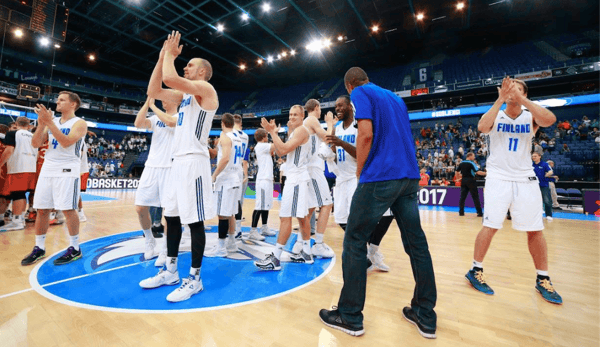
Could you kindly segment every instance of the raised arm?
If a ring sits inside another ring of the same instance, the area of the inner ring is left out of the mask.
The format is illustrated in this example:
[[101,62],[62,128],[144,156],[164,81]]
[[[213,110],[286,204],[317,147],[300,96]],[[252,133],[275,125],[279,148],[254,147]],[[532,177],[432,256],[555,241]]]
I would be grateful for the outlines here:
[[294,137],[290,139],[285,143],[281,140],[277,134],[277,127],[273,119],[271,122],[267,122],[265,118],[262,117],[261,124],[273,138],[273,144],[279,156],[285,155],[291,152],[301,145],[306,142],[309,136],[307,129],[303,127],[296,128],[294,131]]
[[499,111],[502,106],[507,100],[509,95],[515,89],[514,83],[507,75],[504,79],[501,87],[497,88],[499,96],[491,108],[483,115],[478,124],[478,130],[483,133],[488,133],[491,131]]
[[147,117],[148,110],[149,106],[149,103],[152,102],[153,104],[153,98],[152,100],[149,96],[146,101],[142,107],[138,112],[136,118],[134,122],[134,126],[137,128],[142,129],[150,129],[151,127],[151,122]]
[[175,90],[168,89],[162,88],[163,78],[163,65],[164,61],[165,51],[166,42],[165,42],[160,52],[159,58],[152,73],[149,83],[147,92],[148,96],[154,99],[163,100],[170,100],[176,103],[181,102],[183,95],[182,93]]
[[175,127],[177,123],[177,114],[171,115],[169,115],[161,110],[152,102],[150,105],[150,107],[157,117],[168,126],[171,127]]
[[556,117],[553,112],[531,101],[522,95],[518,95],[518,102],[527,108],[531,113],[533,117],[534,125],[534,133],[536,132],[538,127],[548,127],[556,122]]

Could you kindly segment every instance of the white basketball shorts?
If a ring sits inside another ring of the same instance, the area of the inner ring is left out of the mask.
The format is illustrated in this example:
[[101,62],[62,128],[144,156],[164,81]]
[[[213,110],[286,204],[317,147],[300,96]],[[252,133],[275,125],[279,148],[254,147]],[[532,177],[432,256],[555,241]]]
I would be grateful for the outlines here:
[[336,185],[334,188],[334,216],[336,224],[347,224],[347,220],[349,215],[352,198],[356,189],[357,185],[357,180],[358,179],[354,178],[341,182],[336,181]]
[[542,196],[538,181],[524,182],[516,182],[493,179],[486,179],[484,194],[484,209],[483,226],[497,229],[501,229],[508,210],[510,209],[513,229],[526,232],[533,231],[540,231],[544,229],[543,220]]
[[80,177],[39,177],[34,196],[34,208],[39,209],[73,210],[78,208],[78,205],[80,193]]
[[141,176],[138,187],[136,191],[135,202],[135,206],[145,206],[164,207],[168,205],[167,198],[168,194],[167,192],[170,186],[169,182],[170,168],[165,168],[145,167]]
[[255,210],[271,210],[273,203],[273,180],[261,179],[256,181],[255,187],[256,193]]
[[240,196],[239,192],[241,186],[229,184],[226,180],[219,180],[218,177],[215,183],[214,194],[214,200],[216,201],[217,215],[224,217],[229,217],[235,215],[238,211],[238,204]]
[[308,200],[309,198],[308,205],[309,208],[326,206],[332,204],[332,199],[329,187],[323,171],[318,168],[310,167],[308,169],[310,180],[309,185]]
[[282,198],[279,217],[290,217],[303,218],[308,215],[308,205],[307,200],[309,188],[309,182],[294,182],[287,180],[282,194]]
[[213,198],[211,172],[210,162],[209,157],[189,155],[182,158],[178,157],[174,158],[170,172],[169,179],[169,186],[167,190],[167,204],[164,210],[164,216],[171,217],[179,216],[182,224],[190,224],[211,219],[215,217],[215,206],[213,202]]

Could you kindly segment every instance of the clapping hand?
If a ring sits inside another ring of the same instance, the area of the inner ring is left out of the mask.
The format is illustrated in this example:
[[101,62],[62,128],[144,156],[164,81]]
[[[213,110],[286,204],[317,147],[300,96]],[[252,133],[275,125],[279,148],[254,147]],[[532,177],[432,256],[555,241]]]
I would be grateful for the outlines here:
[[40,104],[36,104],[35,111],[35,112],[38,116],[38,122],[39,124],[47,126],[48,124],[52,122],[53,117],[50,109],[47,109],[44,105]]
[[263,117],[261,120],[261,126],[269,133],[271,133],[277,129],[278,129],[278,127],[275,123],[274,119],[272,119],[269,121],[265,120],[267,119]]
[[164,48],[166,53],[171,55],[174,59],[175,58],[181,54],[183,46],[184,45],[179,45],[181,35],[178,31],[174,31],[170,34],[169,34],[167,39],[164,44]]

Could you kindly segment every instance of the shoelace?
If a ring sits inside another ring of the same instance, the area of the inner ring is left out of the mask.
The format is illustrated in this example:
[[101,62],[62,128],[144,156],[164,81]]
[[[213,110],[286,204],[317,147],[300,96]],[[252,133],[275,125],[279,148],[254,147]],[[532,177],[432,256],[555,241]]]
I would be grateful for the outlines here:
[[549,280],[545,279],[539,282],[540,285],[549,292],[552,293],[555,291],[552,285]]
[[476,271],[474,276],[478,282],[482,284],[486,284],[486,281],[485,276],[482,271]]

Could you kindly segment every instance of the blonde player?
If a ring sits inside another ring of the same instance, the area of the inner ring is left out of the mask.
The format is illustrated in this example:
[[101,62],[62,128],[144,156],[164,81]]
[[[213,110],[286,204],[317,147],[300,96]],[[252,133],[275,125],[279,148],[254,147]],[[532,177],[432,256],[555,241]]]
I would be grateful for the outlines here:
[[29,266],[45,256],[45,240],[49,222],[49,214],[52,209],[62,210],[66,219],[67,227],[70,237],[70,245],[64,254],[53,262],[57,265],[66,264],[83,257],[79,245],[79,219],[76,211],[80,193],[80,165],[81,148],[87,129],[87,123],[74,115],[82,102],[77,94],[64,91],[59,93],[57,101],[56,111],[61,113],[61,117],[54,118],[51,112],[42,105],[38,104],[35,110],[38,115],[38,126],[32,140],[33,147],[38,148],[48,141],[49,146],[45,154],[45,159],[39,176],[34,199],[34,206],[37,210],[37,216],[35,224],[36,236],[35,246],[32,251],[20,264]]
[[214,183],[214,197],[217,205],[217,214],[219,219],[218,232],[218,243],[211,249],[206,251],[205,256],[210,257],[226,257],[228,252],[237,252],[237,245],[235,244],[234,231],[235,224],[231,223],[233,216],[237,213],[239,198],[239,191],[241,183],[239,175],[242,170],[242,149],[243,143],[238,132],[233,129],[234,123],[233,115],[229,113],[224,113],[221,121],[222,129],[218,146],[217,167],[212,175],[212,179]]
[[[532,167],[530,154],[532,146],[531,141],[539,127],[548,127],[556,121],[555,115],[550,111],[530,101],[527,97],[527,85],[522,81],[506,77],[498,90],[499,96],[492,108],[483,115],[478,125],[478,130],[489,135],[490,153],[487,162],[487,173],[484,193],[485,207],[482,229],[476,238],[474,250],[474,258],[471,269],[465,276],[475,289],[491,296],[495,293],[487,283],[483,271],[482,263],[496,231],[502,227],[507,212],[510,208],[513,228],[519,231],[527,232],[528,244],[537,272],[536,289],[546,301],[556,304],[562,304],[562,298],[554,289],[548,274],[547,247],[542,231],[544,229],[542,215],[542,198],[537,178]],[[505,102],[507,108],[503,111],[499,109]]]
[[[319,217],[317,221],[317,231],[315,235],[315,244],[312,248],[312,254],[319,257],[328,258],[335,256],[335,254],[331,248],[323,242],[324,235],[333,204],[333,200],[331,196],[330,189],[324,174],[324,161],[318,154],[319,149],[327,134],[318,121],[321,116],[321,112],[320,103],[314,99],[309,99],[306,104],[306,108],[308,115],[304,121],[304,126],[309,130],[311,150],[309,154],[309,159],[308,170],[310,178],[310,186],[308,198],[309,202],[309,221],[311,216],[315,211],[316,207],[320,207]],[[330,111],[325,118],[329,129],[333,129],[333,115]],[[300,237],[297,241],[292,250],[293,253],[298,253],[302,247]]]
[[[153,99],[148,98],[136,116],[134,124],[139,129],[148,129],[152,131],[150,150],[136,192],[135,203],[139,221],[145,237],[145,247],[144,258],[148,260],[156,257],[155,247],[156,241],[152,232],[152,224],[149,211],[151,206],[166,206],[169,184],[168,180],[171,166],[172,146],[175,123],[169,117],[177,113],[177,104],[168,100],[163,101],[166,113],[155,107]],[[157,261],[162,267],[166,260],[166,243],[160,246],[161,257]],[[147,117],[149,107],[156,113],[152,117]]]
[[289,135],[288,140],[285,144],[278,136],[279,129],[272,119],[269,123],[264,117],[261,121],[262,127],[271,135],[277,154],[281,156],[287,155],[286,182],[282,197],[280,212],[280,230],[274,251],[264,259],[254,263],[261,270],[281,270],[281,256],[283,249],[289,238],[292,230],[292,216],[298,219],[302,236],[302,248],[298,253],[291,256],[292,261],[310,264],[314,263],[310,245],[310,230],[308,217],[308,201],[307,203],[309,184],[308,165],[311,148],[309,130],[303,125],[304,113],[304,108],[298,104],[290,107],[288,127]]
[[[257,129],[254,135],[257,142],[254,148],[256,154],[258,169],[255,186],[256,196],[255,205],[255,209],[252,216],[252,228],[248,238],[261,241],[265,239],[264,235],[273,237],[276,233],[270,230],[267,223],[269,211],[272,207],[273,201],[273,187],[274,183],[273,168],[273,155],[275,151],[274,145],[268,142],[268,133],[263,129]],[[262,225],[259,233],[257,230],[258,219],[262,217]]]
[[[215,214],[212,193],[211,171],[208,147],[208,138],[213,118],[219,105],[217,93],[209,81],[212,75],[212,67],[207,60],[199,58],[190,60],[184,70],[184,78],[177,75],[174,62],[184,47],[179,45],[181,35],[177,32],[172,32],[165,43],[156,66],[152,74],[148,89],[148,95],[153,98],[179,104],[179,113],[171,118],[176,122],[173,146],[173,159],[169,178],[168,201],[164,213],[167,224],[167,253],[166,270],[161,270],[156,276],[139,282],[142,288],[154,288],[164,285],[174,285],[180,282],[177,266],[177,259],[182,232],[182,223],[189,225],[191,232],[191,250],[192,260],[189,274],[180,287],[167,296],[167,300],[173,302],[186,300],[203,289],[200,273],[206,240],[204,221],[213,218]],[[162,82],[172,89],[162,89]]]
[[24,214],[26,210],[26,192],[33,192],[35,188],[36,168],[37,151],[32,147],[32,139],[33,135],[29,131],[29,119],[25,117],[18,117],[16,123],[17,127],[17,131],[10,131],[5,135],[4,143],[6,147],[0,158],[0,168],[6,163],[8,168],[8,174],[6,182],[10,191],[9,200],[12,200],[13,212],[12,221],[1,228],[0,231],[20,230],[25,228]]
[[241,230],[242,215],[244,198],[248,183],[248,162],[250,150],[248,145],[249,143],[248,135],[242,130],[242,117],[238,114],[233,115],[234,121],[234,129],[241,140],[242,144],[241,151],[241,160],[242,170],[239,170],[240,187],[238,201],[238,208],[234,218],[231,219],[231,223],[235,223],[235,237],[241,239],[242,235]]

